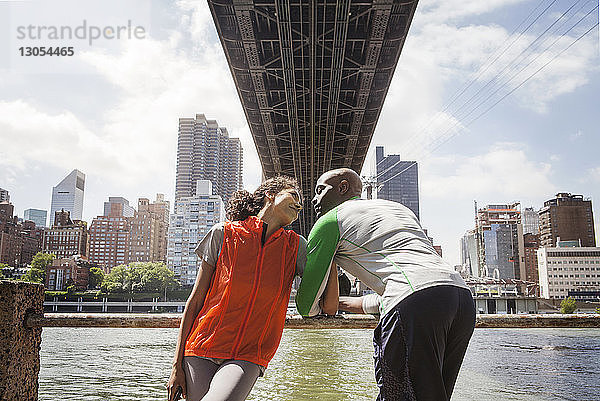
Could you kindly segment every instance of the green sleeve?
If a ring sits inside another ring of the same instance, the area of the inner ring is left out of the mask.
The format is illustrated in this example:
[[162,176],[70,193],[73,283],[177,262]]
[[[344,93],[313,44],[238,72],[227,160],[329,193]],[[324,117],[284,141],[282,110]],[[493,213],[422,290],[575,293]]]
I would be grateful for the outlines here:
[[312,316],[318,314],[320,310],[318,304],[320,298],[325,288],[330,266],[336,251],[340,236],[337,218],[337,207],[336,207],[317,220],[309,235],[307,250],[307,259],[301,282],[295,299],[298,312],[303,316]]

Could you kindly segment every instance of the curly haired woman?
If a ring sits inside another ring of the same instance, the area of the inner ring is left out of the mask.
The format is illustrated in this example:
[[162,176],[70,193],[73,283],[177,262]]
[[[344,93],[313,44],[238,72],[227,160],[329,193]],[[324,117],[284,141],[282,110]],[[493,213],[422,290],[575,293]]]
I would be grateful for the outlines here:
[[[302,274],[306,259],[306,240],[294,232],[283,228],[297,219],[302,207],[302,197],[296,180],[282,175],[265,181],[251,194],[246,191],[237,191],[228,204],[227,215],[229,221],[215,225],[197,247],[196,252],[202,260],[195,285],[185,306],[178,337],[171,375],[168,384],[169,400],[173,400],[177,387],[181,387],[184,398],[189,401],[245,400],[258,378],[264,371],[277,349],[282,335],[293,278]],[[327,302],[330,296],[337,309],[337,285],[326,291],[323,302],[327,303],[327,311],[332,308]]]

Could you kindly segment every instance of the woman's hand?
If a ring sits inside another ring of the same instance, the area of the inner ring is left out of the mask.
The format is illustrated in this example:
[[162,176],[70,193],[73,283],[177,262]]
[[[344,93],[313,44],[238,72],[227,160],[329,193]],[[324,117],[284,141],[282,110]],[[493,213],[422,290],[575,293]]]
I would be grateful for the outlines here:
[[173,401],[176,390],[180,386],[183,391],[183,398],[186,398],[185,374],[181,361],[183,360],[185,351],[185,344],[194,323],[203,306],[214,272],[214,266],[209,265],[206,261],[203,261],[197,277],[195,285],[186,303],[181,322],[173,362],[173,368],[167,386],[169,401]]
[[182,398],[186,399],[185,373],[181,365],[182,364],[178,364],[173,367],[167,386],[168,396],[168,401],[173,401],[176,390],[178,387],[182,387]]

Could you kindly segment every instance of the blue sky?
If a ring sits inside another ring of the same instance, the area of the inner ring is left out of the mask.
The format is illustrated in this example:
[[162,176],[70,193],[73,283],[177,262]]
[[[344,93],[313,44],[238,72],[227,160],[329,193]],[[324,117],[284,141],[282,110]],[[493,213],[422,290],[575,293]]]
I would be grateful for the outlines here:
[[[553,58],[598,21],[598,8],[565,35],[561,35],[598,4],[597,0],[421,0],[384,106],[372,143],[420,164],[421,221],[452,263],[459,263],[458,239],[473,223],[473,199],[481,205],[516,201],[538,208],[560,191],[582,194],[593,199],[597,238],[599,229],[600,175],[598,112],[600,87],[598,27],[557,57]],[[205,1],[93,1],[52,1],[0,2],[0,108],[0,187],[8,189],[19,216],[30,207],[50,210],[51,188],[75,167],[87,174],[84,217],[88,221],[102,212],[102,205],[108,196],[124,196],[134,205],[139,197],[151,197],[160,192],[173,199],[178,118],[203,113],[227,127],[231,135],[241,138],[245,151],[245,186],[252,190],[260,181],[258,157]],[[97,40],[91,47],[85,40],[16,40],[16,27],[25,24],[78,26],[84,18],[88,24],[102,27],[127,24],[129,20],[145,29],[144,39]],[[481,92],[481,100],[499,91],[470,116],[475,116],[548,62],[547,66],[471,125],[465,115],[479,102],[459,106],[504,70],[515,79]],[[71,58],[19,57],[18,46],[73,46],[77,54]],[[473,84],[449,109],[444,106],[473,79]],[[486,63],[505,48],[504,54],[488,67]],[[547,7],[527,32],[523,29]],[[554,21],[554,27],[534,42]]]

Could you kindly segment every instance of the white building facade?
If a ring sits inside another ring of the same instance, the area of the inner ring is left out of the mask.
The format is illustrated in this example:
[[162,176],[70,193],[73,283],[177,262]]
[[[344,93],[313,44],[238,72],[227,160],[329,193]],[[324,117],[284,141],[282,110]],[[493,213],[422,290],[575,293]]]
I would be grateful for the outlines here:
[[55,213],[62,210],[70,212],[71,219],[76,220],[82,220],[83,212],[83,205],[85,185],[85,174],[80,171],[75,169],[56,186],[52,190],[52,196],[50,214],[50,221],[49,226],[52,227],[54,222]]
[[175,273],[175,277],[184,286],[193,286],[201,261],[197,256],[194,251],[199,241],[206,235],[213,225],[225,220],[225,206],[220,196],[213,194],[212,183],[208,180],[198,180],[196,184],[196,195],[178,198],[175,202],[174,213],[170,215],[167,245],[167,267]]
[[538,250],[538,265],[540,285],[540,294],[542,298],[553,298],[562,299],[570,296],[578,300],[600,300],[600,247],[558,247],[543,247]]

